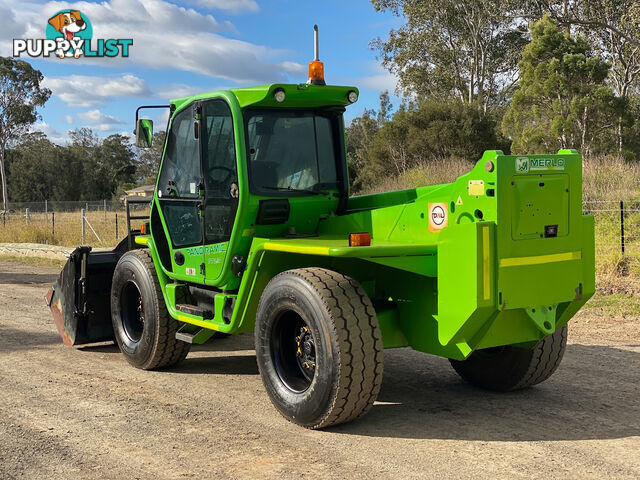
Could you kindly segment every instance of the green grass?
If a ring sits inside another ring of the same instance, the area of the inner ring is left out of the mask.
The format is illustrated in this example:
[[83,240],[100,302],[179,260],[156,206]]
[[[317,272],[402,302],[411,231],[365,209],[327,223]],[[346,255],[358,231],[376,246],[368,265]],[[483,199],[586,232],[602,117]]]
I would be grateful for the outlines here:
[[[113,212],[92,211],[85,214],[89,224],[85,224],[85,235],[83,243],[81,232],[82,226],[80,211],[75,212],[60,212],[55,214],[55,227],[52,223],[52,214],[36,213],[31,213],[28,225],[24,216],[24,212],[8,215],[5,225],[0,217],[0,243],[34,243],[72,247],[83,244],[98,247],[113,247],[127,235],[126,216],[125,211]],[[148,215],[148,209],[132,212],[132,215]],[[142,220],[132,221],[132,228],[138,228]],[[116,238],[116,214],[118,225],[118,235]],[[88,225],[95,229],[95,234]]]
[[617,293],[609,295],[603,295],[598,293],[582,308],[587,311],[601,310],[610,315],[621,316],[640,316],[640,298],[636,295],[628,295],[621,293]]
[[62,269],[62,267],[66,264],[66,260],[50,259],[52,258],[35,257],[23,255],[12,255],[8,254],[0,253],[0,260],[18,264],[24,264],[38,266],[54,267]]

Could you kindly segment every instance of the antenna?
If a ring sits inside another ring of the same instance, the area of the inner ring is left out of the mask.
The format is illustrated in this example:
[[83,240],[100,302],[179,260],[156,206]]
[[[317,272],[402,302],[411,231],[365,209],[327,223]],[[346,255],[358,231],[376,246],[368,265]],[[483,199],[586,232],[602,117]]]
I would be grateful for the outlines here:
[[314,61],[319,61],[319,43],[318,24],[314,25]]

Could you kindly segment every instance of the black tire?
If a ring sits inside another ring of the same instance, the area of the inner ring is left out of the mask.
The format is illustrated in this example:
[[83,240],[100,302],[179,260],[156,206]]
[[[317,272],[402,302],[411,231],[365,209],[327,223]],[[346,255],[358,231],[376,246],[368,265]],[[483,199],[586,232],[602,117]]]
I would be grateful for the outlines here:
[[511,391],[526,388],[542,382],[549,378],[556,370],[561,362],[565,351],[567,340],[567,327],[566,325],[546,337],[533,349],[529,349],[512,346],[498,347],[474,351],[465,361],[449,360],[455,370],[464,380],[474,385],[485,389],[497,391]]
[[350,421],[366,413],[372,406],[379,392],[383,374],[383,346],[381,332],[372,303],[362,288],[355,280],[336,272],[320,268],[303,268],[284,272],[274,277],[266,287],[260,299],[256,317],[255,340],[257,361],[263,382],[271,401],[285,418],[304,427],[315,429]]
[[185,359],[190,349],[190,344],[176,339],[175,334],[179,327],[179,323],[169,315],[162,294],[152,258],[147,250],[137,249],[126,253],[121,257],[115,269],[112,283],[111,298],[112,323],[117,344],[128,362],[134,366],[146,370],[155,369],[174,365]]

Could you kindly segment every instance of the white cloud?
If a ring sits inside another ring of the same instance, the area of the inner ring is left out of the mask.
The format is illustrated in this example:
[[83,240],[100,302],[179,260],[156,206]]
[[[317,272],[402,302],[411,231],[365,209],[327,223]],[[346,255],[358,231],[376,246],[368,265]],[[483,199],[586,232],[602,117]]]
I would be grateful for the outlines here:
[[106,123],[108,124],[96,124],[86,125],[83,127],[90,128],[92,131],[97,132],[107,132],[112,133],[114,130],[114,125],[112,124]]
[[121,131],[117,133],[126,137],[127,137],[132,144],[135,144],[136,139],[134,133],[133,135],[132,131]]
[[122,124],[126,123],[116,116],[104,114],[99,109],[95,109],[86,112],[80,113],[77,115],[80,119],[91,123],[92,124]]
[[169,109],[163,109],[161,114],[158,115],[154,120],[157,126],[154,130],[165,130],[169,119]]
[[50,141],[56,144],[64,146],[70,143],[70,139],[67,131],[66,133],[62,133],[50,125],[43,121],[36,123],[32,125],[30,131],[33,132],[41,132],[45,134]]
[[127,123],[116,116],[105,114],[96,108],[82,113],[77,114],[77,118],[87,123],[82,126],[90,128],[95,131],[106,132],[110,132],[120,128],[120,125]]
[[151,96],[151,91],[144,80],[131,74],[126,74],[114,77],[102,77],[75,75],[60,77],[45,77],[43,85],[51,89],[53,93],[70,106],[81,108],[87,108],[101,105],[116,97],[130,97]]
[[64,115],[64,117],[63,118],[66,123],[71,124],[72,124],[74,120],[72,115]]
[[359,87],[380,92],[387,90],[392,94],[395,92],[398,82],[398,78],[396,76],[385,69],[380,65],[376,63],[371,66],[370,69],[371,73],[368,75],[355,80],[354,83]]
[[249,12],[258,12],[260,8],[255,0],[197,0],[197,4],[207,8],[225,10],[232,13]]
[[[230,22],[219,23],[212,15],[176,5],[165,0],[106,0],[99,3],[77,2],[72,5],[87,15],[93,25],[93,38],[133,38],[133,44],[130,49],[130,58],[100,58],[60,59],[52,57],[50,61],[78,64],[99,64],[104,66],[125,67],[130,65],[162,69],[181,70],[224,79],[240,83],[263,83],[288,81],[287,74],[304,72],[303,65],[283,59],[289,52],[226,37],[220,32],[231,31],[235,28]],[[52,2],[40,4],[31,1],[0,0],[0,12],[16,22],[16,28],[0,30],[0,55],[10,55],[12,38],[43,38],[48,16],[59,9],[68,8],[67,4]],[[221,9],[224,4],[234,8],[256,9],[257,4],[252,0],[200,0]]]
[[206,90],[201,87],[191,85],[181,84],[173,83],[175,84],[162,85],[155,89],[154,94],[157,97],[169,100],[178,98],[191,96],[196,94],[201,93]]

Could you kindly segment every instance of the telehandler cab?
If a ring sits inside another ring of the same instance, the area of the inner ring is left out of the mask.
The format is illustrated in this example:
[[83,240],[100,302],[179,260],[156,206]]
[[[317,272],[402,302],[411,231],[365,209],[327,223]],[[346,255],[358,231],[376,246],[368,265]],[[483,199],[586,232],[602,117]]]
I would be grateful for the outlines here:
[[[472,170],[452,183],[350,198],[342,112],[359,97],[356,87],[325,86],[322,64],[316,55],[306,84],[278,84],[213,92],[171,101],[164,152],[148,221],[111,252],[91,251],[91,247],[77,247],[47,298],[58,330],[68,346],[115,339],[128,362],[141,369],[167,368],[185,359],[192,344],[204,343],[218,332],[232,334],[254,331],[256,356],[263,383],[275,407],[289,420],[309,428],[321,428],[358,418],[374,404],[382,381],[384,348],[407,347],[448,358],[464,380],[487,389],[506,391],[532,386],[549,378],[562,360],[567,338],[567,322],[594,293],[594,217],[581,214],[581,157],[575,150],[562,150],[556,155],[511,156],[488,150]],[[151,145],[152,121],[136,119],[137,145]]]

